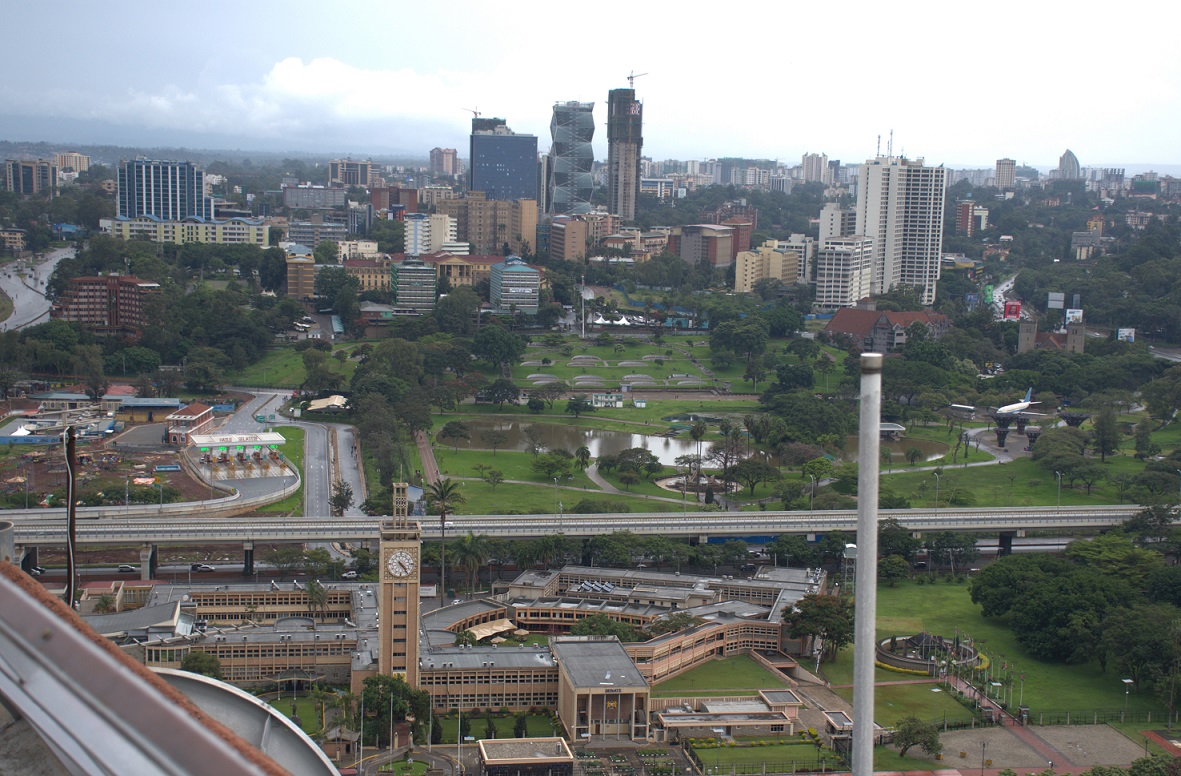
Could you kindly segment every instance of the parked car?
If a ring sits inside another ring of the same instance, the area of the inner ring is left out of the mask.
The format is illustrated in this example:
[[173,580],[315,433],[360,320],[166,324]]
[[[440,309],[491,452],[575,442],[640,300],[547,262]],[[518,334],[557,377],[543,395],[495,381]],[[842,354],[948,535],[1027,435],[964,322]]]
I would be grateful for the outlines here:
[[348,580],[352,580],[358,578],[358,572],[354,570],[348,570],[342,573],[342,579]]
[[197,563],[191,565],[191,571],[204,572],[215,572],[216,568],[212,565]]
[[134,573],[139,571],[139,567],[128,564],[122,564],[118,566],[117,571],[121,573]]

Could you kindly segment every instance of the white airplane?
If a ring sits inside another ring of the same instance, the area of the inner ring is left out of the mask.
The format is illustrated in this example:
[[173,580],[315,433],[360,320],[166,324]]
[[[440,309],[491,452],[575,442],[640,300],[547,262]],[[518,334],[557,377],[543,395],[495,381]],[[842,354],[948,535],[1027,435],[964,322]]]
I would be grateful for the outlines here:
[[1026,412],[1031,405],[1041,404],[1037,401],[1031,401],[1032,388],[1029,388],[1023,400],[1007,405],[1000,407],[996,410],[996,414],[1022,414],[1039,415],[1043,413],[1032,413]]

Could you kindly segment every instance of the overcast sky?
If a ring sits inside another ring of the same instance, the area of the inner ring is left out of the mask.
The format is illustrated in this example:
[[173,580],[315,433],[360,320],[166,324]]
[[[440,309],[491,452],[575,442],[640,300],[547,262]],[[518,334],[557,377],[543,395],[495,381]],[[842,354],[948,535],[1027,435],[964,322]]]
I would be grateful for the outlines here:
[[880,133],[883,154],[892,128],[895,152],[955,167],[990,167],[999,156],[1050,169],[1068,146],[1084,166],[1181,164],[1181,59],[1173,44],[1181,5],[1160,1],[1072,2],[885,3],[787,0],[739,3],[644,1],[561,2],[432,0],[235,2],[39,0],[7,3],[0,58],[0,139],[378,154],[403,153],[424,158],[431,147],[456,147],[465,158],[472,109],[505,119],[515,131],[537,134],[541,151],[548,148],[552,103],[567,100],[595,101],[597,158],[606,157],[606,96],[633,72],[644,107],[644,154],[657,160],[741,156],[798,161],[803,152],[824,152],[849,164],[873,156]]

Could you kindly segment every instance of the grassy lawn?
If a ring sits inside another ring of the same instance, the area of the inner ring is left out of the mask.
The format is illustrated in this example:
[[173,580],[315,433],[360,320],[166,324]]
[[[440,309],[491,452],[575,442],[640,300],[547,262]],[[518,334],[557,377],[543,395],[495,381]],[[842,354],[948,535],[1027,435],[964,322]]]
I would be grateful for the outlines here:
[[[969,585],[942,583],[923,585],[903,580],[895,588],[879,587],[877,632],[879,638],[895,635],[908,635],[925,630],[938,635],[968,634],[994,663],[1008,664],[1014,679],[1024,674],[1024,687],[1016,693],[1036,716],[1039,711],[1062,710],[1118,709],[1124,706],[1124,688],[1118,676],[1100,670],[1097,662],[1071,666],[1038,660],[1028,655],[1018,643],[1004,620],[985,618],[970,600]],[[1152,693],[1132,693],[1128,700],[1130,709],[1137,711],[1161,711],[1160,703]],[[924,687],[920,685],[877,687],[878,707],[900,687]],[[879,672],[880,677],[896,680],[904,677],[890,672]],[[841,675],[825,669],[834,682],[852,672]],[[930,688],[920,690],[927,693],[925,707],[930,710]],[[906,692],[902,692],[899,707],[908,703]],[[925,706],[919,701],[917,708],[920,712]]]
[[[900,719],[910,715],[926,720],[936,719],[941,722],[945,719],[950,721],[967,720],[972,718],[972,712],[943,689],[936,693],[934,684],[900,685],[880,686],[875,689],[874,720],[879,724],[890,726]],[[834,690],[848,701],[852,701],[853,689],[851,687]]]
[[[531,715],[526,717],[528,728],[528,737],[549,737],[555,735],[555,724],[549,716]],[[492,720],[496,727],[497,733],[496,738],[514,738],[515,715],[510,715],[503,717],[493,717]],[[456,743],[456,733],[459,722],[458,717],[451,717],[440,720],[443,728],[443,743]],[[471,728],[469,734],[477,739],[485,739],[485,727],[487,723],[487,717],[482,713],[471,718]],[[465,719],[470,715],[464,713]]]
[[12,300],[0,289],[0,321],[7,320],[12,314],[14,310],[14,306]]
[[[1025,457],[1008,463],[971,468],[946,467],[940,481],[940,496],[943,501],[953,486],[968,492],[974,500],[970,506],[978,508],[992,506],[1054,506],[1057,502],[1057,481],[1054,475]],[[908,497],[915,508],[934,507],[935,481],[932,471],[900,473],[896,465],[894,473],[883,473],[881,486]],[[1089,497],[1081,481],[1072,488],[1064,479],[1061,495],[1061,505],[1092,505],[1121,503],[1117,490],[1105,480],[1095,484]],[[1137,473],[1143,468],[1140,463],[1126,456],[1109,457],[1105,469],[1109,478],[1121,473]]]
[[[835,756],[830,750],[820,750],[816,745],[809,742],[798,741],[793,743],[786,743],[767,746],[747,747],[693,748],[705,768],[721,768],[724,774],[731,765],[772,765],[789,764],[793,762],[812,764],[823,756],[831,764]],[[768,736],[765,740],[773,740],[773,736]],[[782,772],[782,768],[775,771]]]
[[398,776],[423,776],[428,769],[428,763],[420,761],[409,762],[401,761],[391,763],[387,763],[380,766],[378,770],[379,773],[389,773],[398,774]]
[[[284,437],[286,441],[278,447],[283,456],[299,471],[302,478],[304,469],[303,465],[304,455],[304,431],[301,427],[282,426],[273,429]],[[281,501],[258,508],[255,512],[261,514],[303,514],[303,506],[304,489],[302,480],[300,486],[295,493]]]
[[318,734],[322,729],[319,709],[310,697],[299,696],[293,701],[289,696],[281,699],[275,699],[268,701],[272,706],[290,719],[292,715],[292,703],[294,702],[297,714],[300,718],[301,729],[310,735]]
[[[552,479],[533,471],[531,467],[533,456],[526,452],[500,450],[494,454],[489,450],[454,449],[437,445],[434,448],[435,457],[441,474],[447,476],[480,477],[474,466],[482,464],[501,471],[507,480],[521,480],[548,484],[551,489],[549,493],[552,512],[552,502],[554,498]],[[575,467],[572,480],[563,479],[558,485],[597,489],[588,477]],[[559,490],[557,498],[562,498],[565,491]]]
[[664,697],[686,695],[716,695],[752,693],[758,690],[780,688],[788,686],[786,682],[772,674],[748,656],[743,655],[711,661],[659,684],[653,694]]
[[[288,346],[270,350],[261,360],[240,370],[228,372],[226,380],[228,384],[232,384],[276,388],[298,388],[306,378],[302,352]],[[358,362],[354,359],[346,358],[344,362],[339,362],[332,356],[338,351],[343,351],[348,354],[357,347],[359,343],[335,348],[327,363],[332,370],[343,375],[346,385],[352,377]]]
[[[459,514],[552,514],[555,507],[553,489],[537,485],[501,484],[494,490],[484,481],[460,481],[461,492],[467,497],[467,502],[460,507]],[[567,512],[576,504],[585,498],[602,499],[625,504],[634,512],[663,512],[679,510],[680,505],[622,495],[609,494],[589,487],[585,492],[558,489],[558,497]]]

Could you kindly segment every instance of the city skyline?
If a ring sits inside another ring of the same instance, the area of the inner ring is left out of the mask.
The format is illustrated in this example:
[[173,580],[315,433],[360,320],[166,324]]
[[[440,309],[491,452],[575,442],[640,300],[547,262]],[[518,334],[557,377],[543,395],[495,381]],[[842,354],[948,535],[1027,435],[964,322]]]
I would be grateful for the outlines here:
[[[637,46],[631,36],[597,35],[594,15],[586,26],[585,56],[543,56],[556,14],[583,14],[528,1],[511,17],[495,6],[465,5],[462,25],[454,25],[454,9],[364,2],[343,2],[332,9],[341,21],[357,20],[348,36],[325,36],[323,7],[295,0],[276,18],[271,7],[212,3],[207,14],[138,3],[121,15],[75,0],[10,8],[7,16],[14,29],[33,29],[48,17],[71,20],[55,28],[51,53],[37,36],[14,36],[0,56],[9,72],[21,74],[0,86],[0,138],[11,140],[424,156],[435,146],[464,148],[472,110],[503,119],[517,132],[546,137],[554,101],[596,101],[595,159],[606,159],[606,95],[627,85],[628,73],[645,73],[634,84],[645,111],[645,155],[655,159],[701,159],[724,156],[794,160],[809,150],[849,164],[872,159],[893,130],[893,152],[953,167],[988,167],[1004,156],[1044,169],[1053,168],[1065,147],[1075,151],[1083,167],[1181,164],[1172,135],[1181,113],[1181,65],[1164,46],[1138,46],[1136,68],[1074,66],[1046,36],[1088,42],[1095,18],[1077,6],[997,4],[967,20],[913,3],[883,20],[879,9],[860,3],[836,20],[823,9],[761,4],[746,9],[767,31],[767,41],[745,40],[681,58],[657,55],[658,45]],[[674,46],[710,27],[705,14],[609,3],[598,12],[606,19],[626,7],[631,28]],[[1141,36],[1144,18],[1165,24],[1181,12],[1135,0],[1103,19],[1103,41],[1131,41]],[[890,45],[895,34],[923,35],[928,45]],[[159,32],[183,24],[189,46]],[[1114,95],[1111,105],[1082,96]],[[776,29],[802,33],[782,38]],[[106,45],[133,39],[135,46]],[[720,98],[729,109],[711,109]]]

